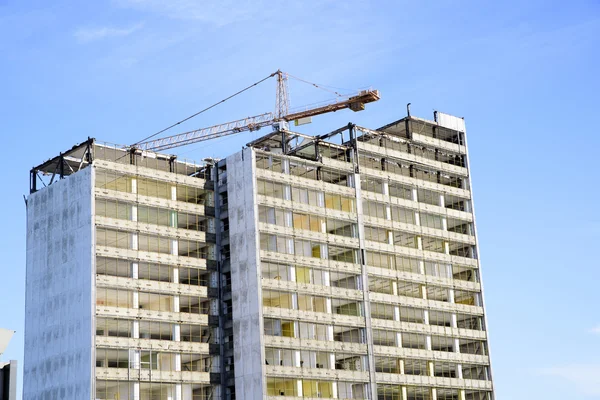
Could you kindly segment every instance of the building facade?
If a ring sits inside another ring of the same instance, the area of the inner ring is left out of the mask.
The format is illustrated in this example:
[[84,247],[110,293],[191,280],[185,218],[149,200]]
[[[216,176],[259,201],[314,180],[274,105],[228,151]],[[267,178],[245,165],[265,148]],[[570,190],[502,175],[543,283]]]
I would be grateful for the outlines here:
[[44,399],[47,393],[65,399],[170,399],[177,400],[295,398],[438,400],[494,400],[463,119],[438,112],[433,122],[409,116],[376,130],[351,125],[321,136],[307,136],[281,126],[227,158],[188,164],[172,156],[103,145],[91,139],[33,169],[28,207],[26,356],[24,399]]

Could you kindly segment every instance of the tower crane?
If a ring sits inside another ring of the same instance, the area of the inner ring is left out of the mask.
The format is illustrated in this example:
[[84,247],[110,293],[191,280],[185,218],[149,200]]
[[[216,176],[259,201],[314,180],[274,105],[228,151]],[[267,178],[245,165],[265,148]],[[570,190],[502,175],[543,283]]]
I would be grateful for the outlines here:
[[[270,125],[276,125],[281,122],[297,121],[314,116],[348,108],[355,112],[364,110],[365,104],[380,100],[379,91],[370,89],[359,91],[351,95],[342,96],[338,94],[338,98],[334,100],[321,105],[293,112],[290,113],[288,91],[288,74],[278,70],[264,79],[277,76],[276,108],[275,112],[270,112],[242,119],[161,138],[139,142],[130,147],[134,149],[156,151],[160,151],[247,131],[255,131]],[[263,81],[259,81],[250,87],[254,86]],[[317,87],[319,85],[311,84]]]

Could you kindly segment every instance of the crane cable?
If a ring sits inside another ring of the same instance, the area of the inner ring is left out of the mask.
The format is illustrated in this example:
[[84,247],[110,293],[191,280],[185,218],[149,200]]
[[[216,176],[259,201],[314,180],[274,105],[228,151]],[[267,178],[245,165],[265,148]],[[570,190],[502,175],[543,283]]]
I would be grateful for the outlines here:
[[328,89],[322,86],[326,86],[324,85],[319,85],[315,83],[307,81],[303,79],[294,76],[288,73],[287,74],[288,76],[297,80],[313,86],[317,88],[334,94],[338,96],[338,97],[342,97],[345,95],[343,95],[338,92],[337,91]]
[[272,77],[278,73],[276,71],[268,76],[243,89],[212,105],[192,115],[169,126],[133,144],[132,147],[140,144],[141,143],[145,142],[154,137],[197,116],[202,113],[209,110],[226,101],[246,91]]

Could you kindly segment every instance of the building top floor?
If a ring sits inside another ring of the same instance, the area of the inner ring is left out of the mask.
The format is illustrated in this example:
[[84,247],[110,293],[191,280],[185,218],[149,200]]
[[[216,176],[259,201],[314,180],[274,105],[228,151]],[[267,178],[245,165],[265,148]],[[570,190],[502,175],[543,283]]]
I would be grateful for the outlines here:
[[[264,151],[317,162],[327,159],[350,163],[352,159],[352,149],[360,148],[363,153],[378,153],[381,147],[421,155],[426,158],[466,168],[465,158],[466,153],[464,120],[447,114],[434,112],[434,120],[421,119],[410,115],[374,130],[351,124],[322,135],[309,135],[292,131],[287,123],[279,123],[273,126],[272,131],[246,145]],[[210,158],[198,162],[181,159],[174,155],[138,149],[135,145],[121,146],[100,142],[93,138],[87,140],[31,169],[30,174],[30,194],[91,165],[96,160],[102,160],[113,164],[132,165],[157,171],[213,180],[211,170],[219,160]]]

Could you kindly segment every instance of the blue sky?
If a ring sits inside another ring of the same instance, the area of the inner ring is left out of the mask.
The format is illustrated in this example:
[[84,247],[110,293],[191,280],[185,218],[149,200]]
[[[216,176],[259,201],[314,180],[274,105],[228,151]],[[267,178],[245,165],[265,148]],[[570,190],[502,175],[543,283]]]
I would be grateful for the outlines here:
[[[22,195],[28,192],[28,169],[89,137],[129,145],[279,69],[311,81],[348,89],[372,86],[381,90],[382,100],[360,113],[342,112],[315,118],[305,132],[329,131],[351,122],[374,128],[405,116],[405,103],[412,102],[412,114],[431,119],[434,109],[466,117],[497,399],[600,399],[600,267],[594,252],[600,238],[600,218],[597,213],[599,132],[596,125],[599,106],[600,3],[596,0],[584,1],[363,1],[268,1],[114,0],[87,2],[63,1],[0,1],[0,112],[4,182],[0,205],[5,211],[0,236],[0,327],[18,330],[3,359],[23,359],[25,252],[25,209]],[[197,117],[173,133],[274,110],[275,82],[267,82],[249,93]],[[227,155],[257,136],[256,132],[183,148],[178,153],[190,159]],[[327,93],[293,82],[290,86],[291,105],[299,106],[330,98]]]

